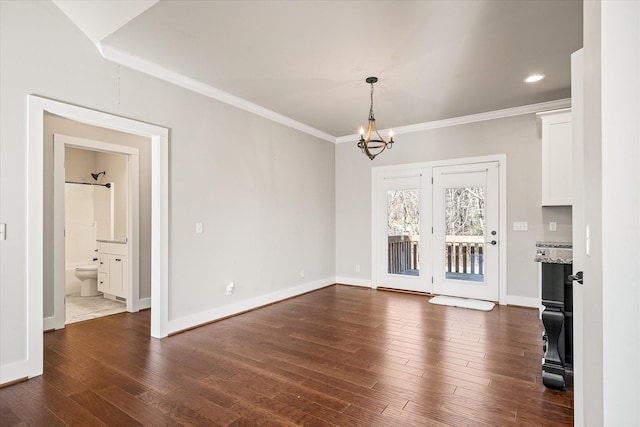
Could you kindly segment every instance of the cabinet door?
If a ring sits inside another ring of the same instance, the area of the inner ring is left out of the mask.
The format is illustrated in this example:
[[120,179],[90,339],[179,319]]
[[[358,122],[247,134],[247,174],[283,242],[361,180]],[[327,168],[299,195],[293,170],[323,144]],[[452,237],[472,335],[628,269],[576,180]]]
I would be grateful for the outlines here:
[[542,206],[570,206],[572,201],[572,132],[571,111],[563,110],[558,112],[546,113],[541,116],[542,124]]
[[123,257],[119,255],[109,255],[109,293],[116,296],[124,297],[123,293],[122,284],[122,279],[124,271],[123,264]]
[[104,272],[99,272],[98,275],[98,282],[97,287],[98,291],[105,293],[109,293],[108,273]]

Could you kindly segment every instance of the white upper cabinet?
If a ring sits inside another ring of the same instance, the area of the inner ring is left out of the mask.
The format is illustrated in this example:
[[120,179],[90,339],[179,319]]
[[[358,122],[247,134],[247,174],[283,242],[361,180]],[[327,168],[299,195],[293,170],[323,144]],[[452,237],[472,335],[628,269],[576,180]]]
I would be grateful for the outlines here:
[[541,126],[542,144],[542,206],[572,206],[572,122],[570,109],[561,109],[537,114]]

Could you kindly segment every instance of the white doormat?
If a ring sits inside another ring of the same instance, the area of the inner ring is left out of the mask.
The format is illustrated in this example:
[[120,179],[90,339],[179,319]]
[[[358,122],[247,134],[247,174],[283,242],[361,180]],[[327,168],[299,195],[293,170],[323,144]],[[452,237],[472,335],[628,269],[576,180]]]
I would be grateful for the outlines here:
[[429,302],[433,304],[442,305],[452,306],[471,309],[485,311],[490,311],[494,308],[495,304],[491,302],[478,300],[454,297],[446,296],[437,296],[430,299]]

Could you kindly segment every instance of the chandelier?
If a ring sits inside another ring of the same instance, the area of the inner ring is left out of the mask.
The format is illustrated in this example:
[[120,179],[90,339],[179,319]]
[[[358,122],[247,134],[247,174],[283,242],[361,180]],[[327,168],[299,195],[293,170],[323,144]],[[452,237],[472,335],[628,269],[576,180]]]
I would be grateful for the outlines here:
[[[366,134],[362,126],[360,129],[360,139],[357,145],[361,150],[364,153],[372,160],[387,148],[391,148],[394,142],[393,139],[393,133],[390,129],[388,142],[384,140],[378,131],[375,124],[375,119],[373,107],[373,98],[374,84],[378,81],[378,77],[366,77],[366,83],[369,83],[371,87],[371,103]],[[377,136],[377,138],[371,138]]]

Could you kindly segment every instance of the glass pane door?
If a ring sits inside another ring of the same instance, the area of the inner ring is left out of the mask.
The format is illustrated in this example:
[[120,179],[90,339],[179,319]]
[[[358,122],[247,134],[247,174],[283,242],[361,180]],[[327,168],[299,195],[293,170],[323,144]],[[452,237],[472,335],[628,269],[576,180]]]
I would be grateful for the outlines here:
[[498,174],[498,162],[485,162],[487,163],[436,167],[433,170],[433,246],[434,250],[433,265],[433,293],[437,294],[496,301],[499,297],[498,277],[499,259]]
[[430,262],[430,233],[426,234],[423,228],[432,222],[428,202],[431,195],[430,176],[422,174],[422,169],[396,172],[389,174],[382,173],[375,178],[376,191],[374,196],[375,216],[374,220],[375,246],[374,282],[376,287],[380,287],[421,292],[428,292],[431,284]]
[[484,246],[485,224],[485,201],[486,187],[451,187],[443,189],[445,222],[445,240],[444,255],[446,260],[444,264],[446,279],[464,280],[478,282],[484,282]]
[[418,276],[420,267],[420,189],[392,189],[387,191],[387,243],[388,247],[387,272],[391,274]]

